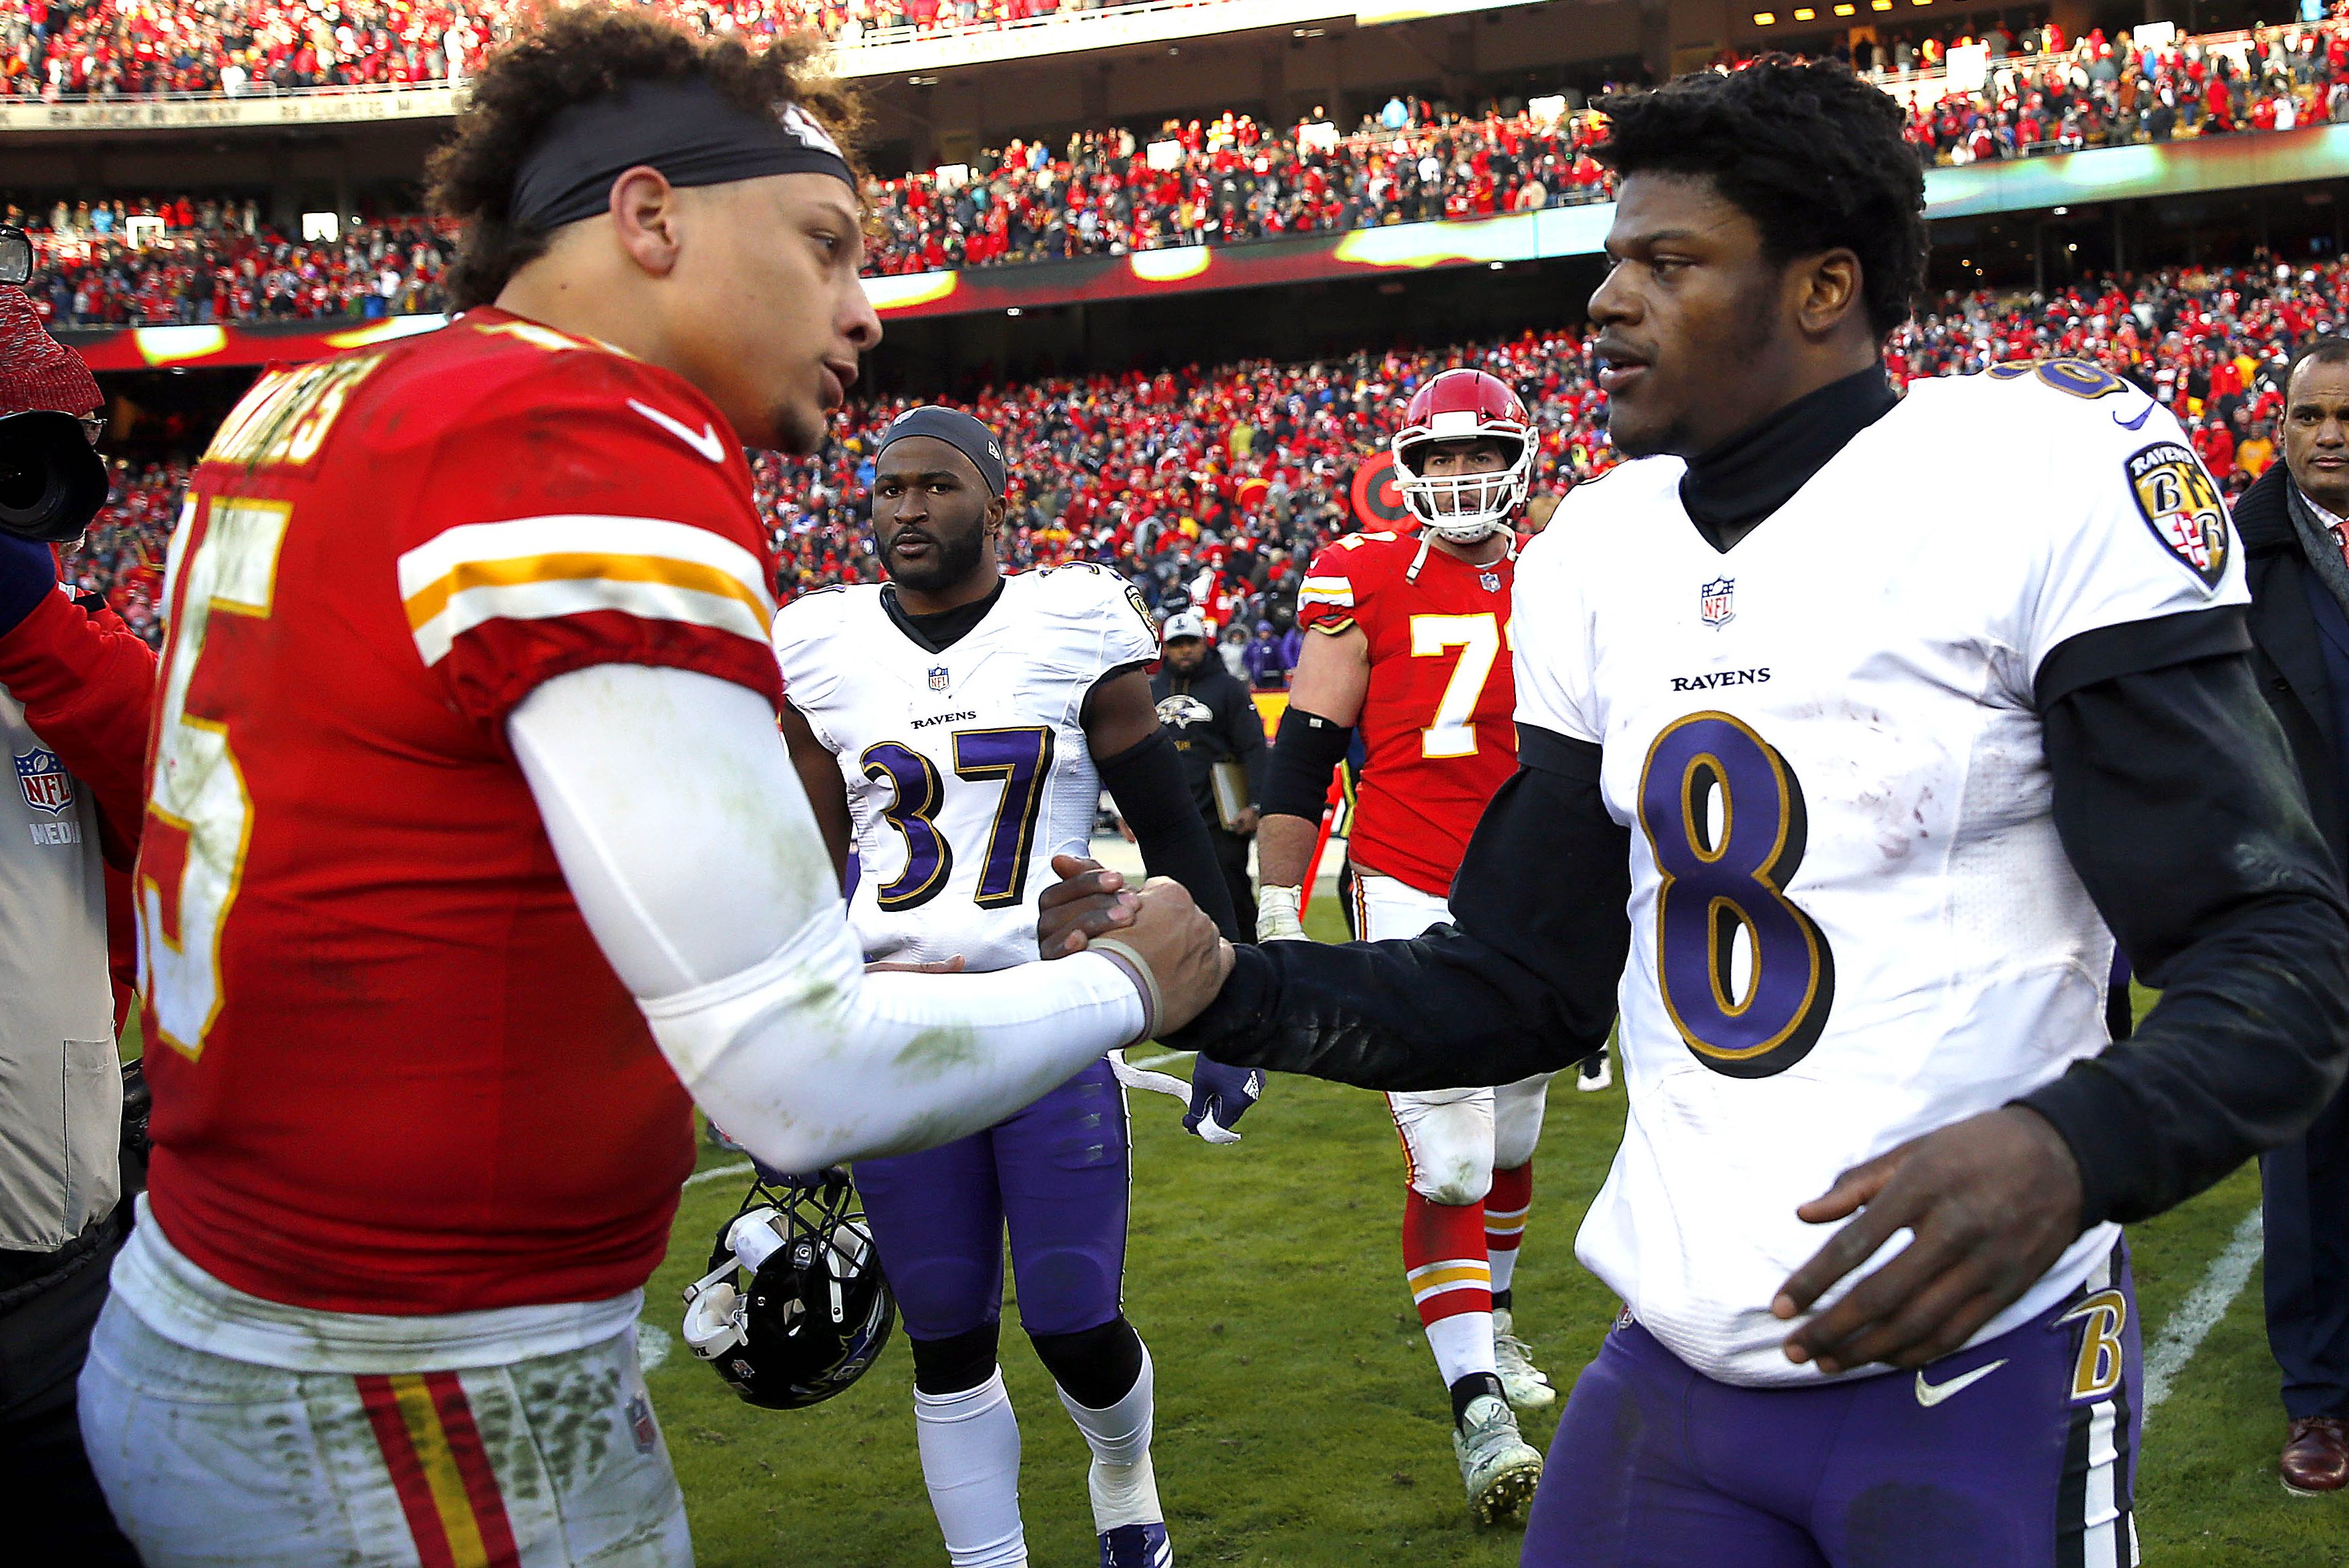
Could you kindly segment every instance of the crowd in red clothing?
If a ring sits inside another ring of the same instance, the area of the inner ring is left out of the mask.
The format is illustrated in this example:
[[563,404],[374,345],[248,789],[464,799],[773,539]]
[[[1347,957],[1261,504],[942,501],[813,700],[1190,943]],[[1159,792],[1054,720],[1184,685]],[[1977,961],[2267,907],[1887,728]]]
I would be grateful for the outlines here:
[[[1398,100],[1388,110],[1402,128],[1389,131],[1374,119],[1348,139],[1318,120],[1277,137],[1244,115],[1169,125],[1154,143],[1121,131],[1075,137],[1062,152],[1018,139],[967,171],[867,183],[873,222],[867,273],[893,273],[1258,238],[1422,219],[1474,217],[1603,197],[1606,179],[1587,150],[1601,131],[1595,116],[1556,111],[1456,119]],[[32,230],[40,265],[29,291],[54,325],[168,325],[292,316],[374,315],[443,309],[439,284],[453,246],[453,229],[419,218],[367,223],[329,241],[294,242],[261,222],[253,202],[179,196],[19,207],[0,201],[0,219]]]
[[[1016,568],[1080,558],[1116,565],[1160,608],[1180,599],[1205,609],[1220,627],[1290,624],[1296,582],[1317,548],[1361,523],[1351,500],[1357,473],[1383,451],[1398,410],[1420,380],[1446,366],[1473,363],[1507,379],[1528,402],[1540,434],[1532,515],[1538,523],[1567,489],[1614,462],[1585,336],[1563,329],[1432,351],[1393,350],[1299,366],[1266,362],[1042,380],[984,390],[966,406],[1002,434],[1010,460],[1006,556]],[[1953,295],[1890,340],[1885,361],[1896,383],[1980,370],[2006,360],[2089,358],[2137,383],[2178,414],[2212,471],[2235,492],[2276,460],[2281,367],[2292,344],[2349,322],[2349,274],[2337,263],[2299,271],[2265,260],[2243,270],[2185,271],[2085,283],[2039,300]],[[763,454],[754,463],[760,503],[774,531],[783,598],[827,584],[878,580],[864,505],[877,435],[906,404],[900,398],[855,407],[820,457],[802,460]],[[158,568],[186,469],[159,465],[117,470],[116,497],[74,563],[81,583],[106,593],[132,624],[151,634]]]
[[[0,94],[59,98],[146,96],[165,93],[242,95],[452,81],[470,76],[534,8],[524,0],[0,0]],[[655,0],[708,32],[755,39],[787,32],[818,32],[844,44],[925,32],[995,28],[1055,15],[1114,7],[1130,0]]]
[[261,222],[254,202],[181,198],[159,201],[118,199],[26,211],[0,201],[0,221],[26,227],[33,236],[37,270],[26,288],[42,316],[53,326],[125,325],[148,325],[285,319],[367,318],[440,311],[446,303],[441,282],[454,250],[454,226],[427,219],[409,218],[336,227],[336,238],[296,241]]
[[[1563,93],[1464,117],[1396,98],[1347,135],[1318,114],[1282,129],[1238,114],[1166,123],[1154,137],[1122,129],[1077,134],[1061,146],[1019,139],[972,161],[867,184],[873,223],[868,273],[904,273],[1490,215],[1605,199],[1612,188],[1589,150],[1604,134],[1603,119]],[[1899,41],[1868,57],[1909,106],[1912,138],[1945,164],[2044,151],[2349,119],[2349,26],[2297,26],[2146,47],[2100,31],[2067,41],[2052,22],[2018,37],[1992,29],[1988,78],[1977,92],[1943,97],[1926,70],[1949,57],[1942,40]],[[251,202],[181,197],[159,201],[117,199],[6,215],[34,229],[43,264],[31,292],[55,325],[155,325],[440,311],[451,232],[422,218],[370,222],[329,239],[297,242],[260,223]]]
[[115,462],[109,504],[68,556],[67,577],[78,592],[101,593],[131,629],[151,644],[160,645],[159,618],[163,562],[177,510],[190,476],[190,465],[181,462],[138,464]]
[[1283,130],[1230,112],[1208,120],[1170,121],[1153,138],[1121,129],[1074,135],[1063,148],[1018,139],[974,163],[877,183],[867,193],[883,241],[871,271],[901,273],[1259,239],[1425,220],[1470,218],[1605,199],[1609,179],[1587,150],[1604,134],[1598,115],[1568,111],[1563,95],[1529,108],[1464,118],[1396,99],[1346,136],[1317,114]]
[[2284,129],[2349,119],[2349,28],[2338,24],[2255,28],[2250,33],[2140,44],[2126,32],[2108,36],[2100,29],[2071,41],[2051,22],[2021,40],[1998,28],[1972,42],[1988,50],[1988,76],[1980,87],[1954,93],[1927,79],[1907,92],[1898,75],[1891,85],[1909,102],[1910,138],[1942,164],[1956,164],[2111,145],[2168,141],[2180,137]]

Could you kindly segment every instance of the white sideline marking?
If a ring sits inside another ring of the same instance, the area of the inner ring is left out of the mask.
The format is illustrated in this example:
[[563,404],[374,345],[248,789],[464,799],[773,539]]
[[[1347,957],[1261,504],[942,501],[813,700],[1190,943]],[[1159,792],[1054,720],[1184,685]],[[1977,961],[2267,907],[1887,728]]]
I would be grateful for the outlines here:
[[745,1161],[701,1171],[688,1177],[682,1185],[688,1188],[714,1181],[750,1173],[754,1168],[751,1162]]
[[1137,1069],[1149,1070],[1183,1060],[1195,1054],[1190,1051],[1174,1051],[1154,1055],[1137,1060],[1129,1060],[1127,1065]]
[[2239,1225],[2228,1245],[2209,1264],[2201,1280],[2173,1311],[2146,1355],[2142,1400],[2145,1418],[2149,1422],[2154,1410],[2169,1397],[2177,1378],[2194,1356],[2207,1335],[2221,1319],[2246,1285],[2262,1250],[2263,1208],[2255,1204]]

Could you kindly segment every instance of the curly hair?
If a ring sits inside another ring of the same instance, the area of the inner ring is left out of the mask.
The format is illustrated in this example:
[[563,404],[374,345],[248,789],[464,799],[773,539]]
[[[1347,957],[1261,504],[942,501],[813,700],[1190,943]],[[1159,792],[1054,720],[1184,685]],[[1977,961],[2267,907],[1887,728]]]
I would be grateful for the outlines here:
[[1872,328],[1880,339],[1909,318],[1921,294],[1930,238],[1924,218],[1924,171],[1895,100],[1836,62],[1808,64],[1774,54],[1730,74],[1705,72],[1681,77],[1656,90],[1608,97],[1599,106],[1610,120],[1609,139],[1592,153],[1619,177],[1648,173],[1704,177],[1760,228],[1765,258],[1775,263],[1832,249],[1847,248],[1860,260],[1863,297]]
[[450,140],[433,151],[428,165],[428,200],[433,211],[461,222],[464,230],[446,283],[455,309],[467,309],[493,300],[518,269],[544,253],[551,235],[514,225],[510,209],[516,173],[555,115],[574,105],[614,96],[634,82],[703,79],[735,107],[763,117],[783,99],[802,105],[840,142],[862,181],[854,139],[864,119],[857,98],[820,68],[821,39],[784,36],[756,55],[734,39],[704,39],[647,8],[617,6],[598,1],[545,17],[490,59],[472,81],[472,96]]

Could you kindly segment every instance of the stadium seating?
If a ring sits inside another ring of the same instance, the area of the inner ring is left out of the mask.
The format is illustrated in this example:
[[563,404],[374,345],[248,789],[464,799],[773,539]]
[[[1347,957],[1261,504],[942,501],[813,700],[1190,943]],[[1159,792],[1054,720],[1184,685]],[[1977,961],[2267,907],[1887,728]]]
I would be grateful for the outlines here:
[[1947,67],[1890,72],[1885,83],[1910,109],[1910,137],[1943,165],[2237,131],[2286,129],[2349,119],[2349,28],[2330,23],[2174,40],[2156,47],[2136,46],[2125,33],[2110,39],[2099,29],[2067,46],[2028,55],[2010,52],[2007,34],[1993,33],[1982,86],[1960,89]]
[[442,311],[447,302],[440,284],[454,246],[452,227],[416,217],[345,229],[335,241],[294,241],[260,223],[250,204],[179,200],[163,201],[119,201],[27,213],[0,208],[0,219],[26,222],[33,233],[39,268],[27,291],[52,326],[133,325],[379,316]]
[[[1055,260],[1202,242],[1220,244],[1442,218],[1459,219],[1603,200],[1611,187],[1588,151],[1604,124],[1559,96],[1465,118],[1397,99],[1346,133],[1319,118],[1280,129],[1236,114],[1166,124],[1155,138],[1113,129],[1079,134],[1061,146],[1016,139],[969,162],[872,183],[866,196],[875,222],[867,273],[887,274]],[[1882,78],[1910,116],[1911,138],[1944,164],[2227,132],[2286,129],[2349,117],[2349,26],[2330,24],[2191,39],[2139,49],[2095,32],[2057,49],[1994,57],[1980,88],[1951,93],[1948,69],[1888,65]],[[157,325],[439,311],[447,231],[418,218],[371,223],[332,241],[297,242],[256,224],[250,209],[181,197],[36,211],[28,216],[44,260],[31,293],[54,325]],[[1909,61],[1946,59],[1944,47],[1930,38]],[[2034,43],[2062,43],[2050,27]]]
[[[1225,624],[1283,619],[1303,566],[1327,540],[1357,526],[1349,492],[1358,469],[1384,448],[1396,408],[1421,377],[1452,364],[1475,363],[1508,379],[1527,398],[1542,435],[1534,493],[1554,495],[1613,462],[1584,338],[1565,330],[1426,352],[1388,352],[1303,366],[1253,362],[1212,368],[1041,381],[984,390],[968,407],[1003,434],[1013,459],[1007,536],[1014,566],[1081,559],[1116,564],[1154,605],[1183,593]],[[2271,374],[2296,340],[2349,321],[2349,273],[2336,263],[2298,272],[2276,263],[2240,271],[2179,272],[2079,284],[2037,304],[1982,294],[1950,297],[1891,340],[1887,361],[1897,381],[1975,371],[2007,359],[2088,357],[2137,381],[2179,415],[2211,469],[2237,491],[2274,460],[2279,394]],[[878,434],[906,404],[885,399],[854,407],[822,455],[803,461],[763,454],[754,464],[759,494],[782,560],[781,595],[878,576],[859,509]],[[151,636],[160,564],[186,467],[118,465],[115,500],[73,563],[74,576]]]
[[[336,0],[308,5],[287,0],[67,0],[60,5],[0,7],[0,94],[59,98],[335,91],[460,80],[477,69],[484,55],[508,37],[528,7],[520,0]],[[935,35],[1033,27],[1140,0],[657,0],[662,8],[684,15],[709,33],[760,37],[781,32],[819,32],[846,48]]]

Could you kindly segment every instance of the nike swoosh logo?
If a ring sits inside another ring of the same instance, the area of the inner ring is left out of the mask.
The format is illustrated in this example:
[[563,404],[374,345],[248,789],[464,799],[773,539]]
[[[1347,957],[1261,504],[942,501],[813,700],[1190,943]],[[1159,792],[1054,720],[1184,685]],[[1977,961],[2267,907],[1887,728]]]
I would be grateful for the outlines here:
[[714,428],[706,421],[700,432],[697,433],[667,414],[631,398],[627,406],[676,436],[698,453],[714,463],[723,463],[725,447]]
[[2155,405],[2151,400],[2133,419],[2123,419],[2116,410],[2109,416],[2116,425],[2132,432],[2140,429],[2147,420]]
[[2002,1358],[1937,1386],[1928,1383],[1922,1369],[1917,1373],[1915,1386],[1916,1398],[1920,1406],[1930,1408],[1952,1397],[1990,1375],[2007,1364],[2007,1358]]

